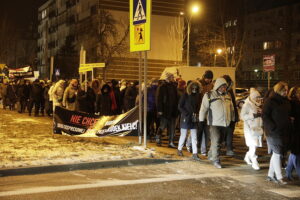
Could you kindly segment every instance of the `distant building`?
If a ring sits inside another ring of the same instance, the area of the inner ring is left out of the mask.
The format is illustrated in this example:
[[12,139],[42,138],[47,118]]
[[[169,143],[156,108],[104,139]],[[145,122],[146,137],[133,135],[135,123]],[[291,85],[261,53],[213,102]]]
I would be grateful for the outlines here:
[[[97,32],[99,27],[99,16],[103,10],[110,13],[117,22],[116,26],[121,36],[123,29],[129,24],[129,1],[111,0],[49,0],[39,8],[39,25],[38,30],[39,34],[38,45],[38,68],[43,77],[49,77],[50,57],[55,56],[54,68],[59,68],[62,73],[69,78],[77,75],[79,60],[79,52],[82,46],[86,51],[86,63],[103,61],[98,52],[101,47],[99,38],[90,36]],[[148,52],[148,71],[149,77],[159,77],[163,69],[168,66],[180,65],[182,61],[182,38],[179,37],[179,31],[182,35],[182,18],[179,17],[179,13],[184,9],[184,0],[168,0],[164,1],[156,0],[152,0],[152,12],[151,51]],[[123,78],[133,80],[138,79],[138,53],[129,53],[129,36],[128,34],[125,43],[127,46],[125,51],[120,54],[114,54],[110,60],[109,67],[106,72],[107,79],[121,79]],[[102,76],[101,71],[97,71],[97,76]],[[123,23],[123,28],[119,25]]]
[[251,10],[245,17],[245,24],[244,26],[246,35],[242,63],[242,69],[240,72],[241,77],[239,81],[240,84],[246,86],[267,86],[267,73],[263,71],[263,56],[268,55],[275,55],[275,71],[271,73],[271,85],[272,85],[281,80],[286,81],[291,85],[300,84],[300,3],[290,3],[285,2],[285,5],[281,5],[273,8],[267,7],[261,10]]

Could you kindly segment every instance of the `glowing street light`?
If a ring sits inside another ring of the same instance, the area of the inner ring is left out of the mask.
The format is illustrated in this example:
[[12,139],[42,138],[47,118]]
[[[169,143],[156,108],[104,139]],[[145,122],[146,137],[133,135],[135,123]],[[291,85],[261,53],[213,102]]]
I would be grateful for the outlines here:
[[221,55],[223,50],[219,48],[216,50],[215,56],[214,54],[214,68],[216,65],[216,60],[217,54],[220,55]]
[[[187,20],[188,29],[187,32],[187,64],[185,65],[189,66],[189,62],[190,58],[189,55],[190,43],[189,39],[190,41],[190,36],[191,20],[193,15],[198,13],[200,9],[199,5],[195,4],[193,6],[192,4],[190,18],[185,20]],[[180,12],[180,15],[184,15],[184,13],[182,12]]]

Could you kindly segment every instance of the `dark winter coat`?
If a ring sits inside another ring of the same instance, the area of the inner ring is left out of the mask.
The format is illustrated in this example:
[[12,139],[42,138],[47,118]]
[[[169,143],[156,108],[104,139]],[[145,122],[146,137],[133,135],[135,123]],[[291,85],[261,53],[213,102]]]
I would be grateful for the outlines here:
[[87,90],[86,99],[87,103],[86,101],[87,105],[88,113],[93,114],[95,113],[95,107],[96,99],[96,95],[94,91],[91,87],[88,87]]
[[114,114],[121,114],[122,112],[122,98],[120,90],[120,88],[116,86],[113,86],[113,90],[117,106],[117,108],[114,112]]
[[88,101],[86,100],[87,98],[87,93],[83,90],[79,90],[76,97],[75,110],[77,111],[84,112],[88,113],[89,112]]
[[43,97],[43,89],[41,85],[39,84],[41,83],[33,83],[33,84],[31,88],[30,95],[30,99],[38,102],[42,101]]
[[[196,82],[193,82],[189,84],[187,88],[187,92],[182,95],[179,101],[178,108],[181,114],[180,123],[180,128],[185,129],[197,129],[198,122],[193,121],[193,115],[198,116],[196,117],[197,121],[199,118],[198,114],[200,110],[201,100],[200,88],[200,84]],[[197,93],[193,94],[191,91],[191,89],[193,85],[197,85],[199,89]]]
[[25,84],[23,84],[19,86],[18,91],[18,96],[20,101],[27,101],[29,99],[30,91],[30,86]]
[[235,122],[238,122],[239,120],[239,115],[236,102],[236,98],[232,89],[231,88],[228,92],[231,98],[234,109],[235,117]]
[[291,106],[292,110],[291,113],[292,117],[294,117],[293,125],[293,129],[291,137],[291,153],[298,155],[300,154],[300,101],[298,100],[292,100],[291,102]]
[[291,105],[288,99],[279,95],[276,93],[267,99],[263,107],[263,122],[265,129],[268,144],[271,151],[278,154],[283,154],[287,150],[290,136],[291,124],[290,118],[291,110]]
[[177,88],[175,84],[171,82],[163,82],[159,87],[157,93],[157,101],[156,99],[157,105],[157,112],[161,112],[163,117],[167,119],[176,118],[178,114],[178,101],[179,101],[177,92]]
[[[113,114],[111,108],[112,100],[111,102],[110,93],[111,89],[109,85],[105,84],[102,88],[101,91],[101,95],[100,93],[97,97],[96,104],[96,112],[100,112],[100,115],[109,116]],[[106,92],[103,90],[107,89],[107,91]]]
[[15,104],[17,101],[17,97],[16,88],[15,86],[10,84],[10,85],[7,86],[7,96],[6,94],[7,99],[10,104]]
[[124,103],[125,111],[127,111],[135,107],[136,98],[138,94],[138,90],[135,85],[128,87],[126,90],[124,98]]
[[147,93],[147,111],[150,112],[156,112],[156,95],[157,85],[152,85],[152,86],[148,88]]

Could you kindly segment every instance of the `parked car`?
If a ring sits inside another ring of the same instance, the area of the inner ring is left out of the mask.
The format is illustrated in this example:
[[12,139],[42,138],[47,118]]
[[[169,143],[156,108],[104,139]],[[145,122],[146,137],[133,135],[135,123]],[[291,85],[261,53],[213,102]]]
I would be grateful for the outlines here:
[[237,107],[241,109],[243,105],[244,104],[246,99],[249,95],[249,89],[245,88],[237,88],[235,89],[236,103]]

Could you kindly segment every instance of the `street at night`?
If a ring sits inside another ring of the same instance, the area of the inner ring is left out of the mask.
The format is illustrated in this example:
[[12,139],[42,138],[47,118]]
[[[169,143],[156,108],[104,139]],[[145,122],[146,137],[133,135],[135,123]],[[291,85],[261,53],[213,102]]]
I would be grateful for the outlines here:
[[90,0],[1,0],[0,7],[0,200],[42,200],[147,199],[268,200],[300,200],[300,0]]

